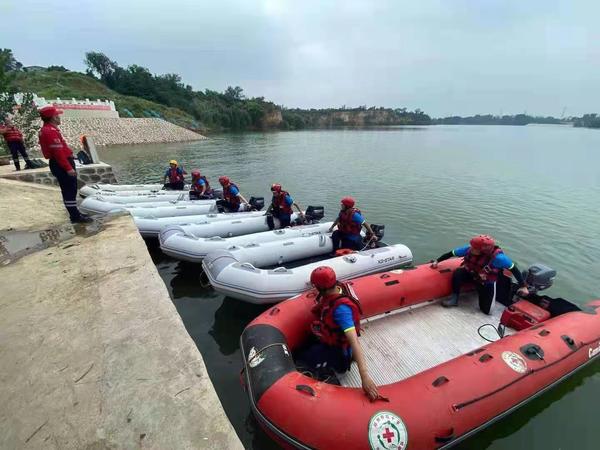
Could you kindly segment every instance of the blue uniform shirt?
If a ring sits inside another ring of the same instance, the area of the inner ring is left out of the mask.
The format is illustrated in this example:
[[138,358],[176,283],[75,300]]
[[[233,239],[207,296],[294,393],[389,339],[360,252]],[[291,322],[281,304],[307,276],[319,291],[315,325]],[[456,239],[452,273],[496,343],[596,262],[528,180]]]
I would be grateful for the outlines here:
[[[337,306],[333,312],[333,318],[335,323],[345,332],[355,329],[355,326],[353,318],[352,309],[348,305],[342,304]],[[348,347],[344,355],[348,358],[352,358],[352,351],[350,347]]]
[[229,187],[229,192],[230,192],[232,196],[237,196],[239,195],[239,191],[238,188],[232,185],[232,186]]
[[[177,166],[176,171],[178,174],[183,176],[183,169]],[[170,176],[171,168],[167,169],[165,173],[165,177],[169,177]]]
[[291,206],[293,204],[293,200],[291,196],[288,194],[287,193],[284,200],[287,206]]
[[[491,264],[494,268],[502,270],[507,269],[509,270],[513,268],[514,264],[510,258],[503,253],[499,253],[491,262]],[[454,256],[461,257],[465,256],[470,247],[469,244],[465,246],[459,247],[453,250],[452,252]]]

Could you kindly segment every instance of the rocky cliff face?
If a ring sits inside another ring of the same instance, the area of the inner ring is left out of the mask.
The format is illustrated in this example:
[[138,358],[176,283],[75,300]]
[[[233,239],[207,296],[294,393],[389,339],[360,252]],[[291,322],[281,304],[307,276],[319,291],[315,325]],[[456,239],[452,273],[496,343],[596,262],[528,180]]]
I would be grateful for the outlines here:
[[266,112],[261,121],[261,126],[263,129],[274,128],[279,128],[283,120],[281,110],[278,108],[270,111]]
[[401,117],[399,117],[391,110],[368,110],[366,111],[335,111],[320,115],[317,122],[319,127],[352,126],[359,127],[373,125],[400,125],[408,122]]

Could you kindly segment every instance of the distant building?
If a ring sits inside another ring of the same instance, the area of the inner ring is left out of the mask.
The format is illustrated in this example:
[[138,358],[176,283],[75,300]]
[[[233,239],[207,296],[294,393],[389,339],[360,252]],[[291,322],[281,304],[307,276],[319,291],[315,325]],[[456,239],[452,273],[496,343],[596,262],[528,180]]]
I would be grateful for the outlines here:
[[[34,95],[34,103],[39,108],[48,105],[53,105],[64,111],[64,117],[71,118],[119,118],[119,114],[113,101],[96,99],[98,100],[80,99],[63,99],[59,98],[53,99],[48,99]],[[17,105],[21,103],[23,97],[23,93],[19,93],[14,95]]]

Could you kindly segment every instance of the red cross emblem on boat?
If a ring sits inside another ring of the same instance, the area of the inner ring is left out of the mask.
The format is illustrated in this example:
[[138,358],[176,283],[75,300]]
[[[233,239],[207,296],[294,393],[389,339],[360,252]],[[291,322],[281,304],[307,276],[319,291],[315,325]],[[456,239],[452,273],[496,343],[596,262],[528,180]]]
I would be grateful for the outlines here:
[[380,411],[371,418],[369,425],[369,441],[372,450],[405,450],[408,443],[408,433],[405,425],[400,417],[393,413],[386,411]]

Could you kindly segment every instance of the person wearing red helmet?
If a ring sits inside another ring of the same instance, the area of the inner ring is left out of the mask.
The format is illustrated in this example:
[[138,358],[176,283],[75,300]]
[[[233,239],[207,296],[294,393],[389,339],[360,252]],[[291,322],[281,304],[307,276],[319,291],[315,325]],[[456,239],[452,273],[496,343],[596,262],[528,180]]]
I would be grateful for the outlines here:
[[77,197],[77,175],[72,151],[68,146],[63,137],[58,127],[61,122],[60,117],[62,111],[53,106],[46,106],[38,110],[43,123],[43,125],[39,133],[39,142],[43,156],[49,160],[49,167],[51,172],[56,178],[59,184],[63,198],[64,204],[69,214],[72,223],[83,223],[92,221],[92,219],[80,212],[77,206],[76,195]]
[[272,214],[272,216],[278,219],[280,223],[280,228],[283,228],[291,226],[291,216],[293,212],[292,206],[296,208],[301,216],[303,216],[301,208],[296,204],[291,196],[288,192],[283,190],[281,184],[275,183],[271,185],[272,201],[265,214],[266,215]]
[[191,172],[192,178],[190,193],[190,199],[209,199],[213,198],[214,193],[206,177],[201,174],[199,170],[194,170]]
[[311,325],[311,330],[317,341],[300,353],[298,359],[301,365],[305,365],[319,378],[330,375],[332,369],[339,373],[349,370],[353,359],[357,364],[364,392],[372,401],[377,399],[379,395],[375,384],[369,375],[363,351],[359,341],[361,312],[360,303],[349,286],[344,283],[339,283],[334,270],[327,266],[320,266],[313,270],[310,277],[311,283],[318,292],[312,312],[315,317]]
[[10,121],[7,119],[4,125],[0,124],[0,134],[2,134],[11,153],[14,164],[17,171],[21,170],[21,167],[19,157],[20,153],[26,163],[25,169],[30,169],[34,168],[28,154],[26,149],[22,132]]
[[340,248],[346,248],[354,250],[361,250],[363,246],[362,238],[360,233],[363,226],[367,230],[367,234],[371,240],[378,240],[370,226],[365,220],[360,210],[355,207],[355,200],[348,196],[341,199],[340,211],[336,219],[330,228],[329,232],[333,231],[333,228],[337,226],[337,230],[333,232],[332,236],[333,246],[333,254]]
[[[463,265],[454,271],[452,278],[452,297],[443,301],[442,305],[446,307],[457,306],[460,292],[462,285],[469,283],[474,284],[477,290],[479,299],[479,306],[482,312],[489,315],[497,297],[497,281],[504,270],[508,270],[513,274],[519,285],[518,294],[525,296],[529,293],[522,275],[517,266],[503,251],[496,243],[494,239],[487,235],[480,235],[472,238],[469,244],[455,249],[442,255],[432,263],[431,267],[435,269],[440,262],[453,257],[463,257]],[[509,299],[498,299],[504,302]]]
[[232,182],[227,176],[219,176],[219,182],[223,188],[223,206],[230,212],[240,212],[250,208],[250,206],[246,199],[241,194],[236,184]]

